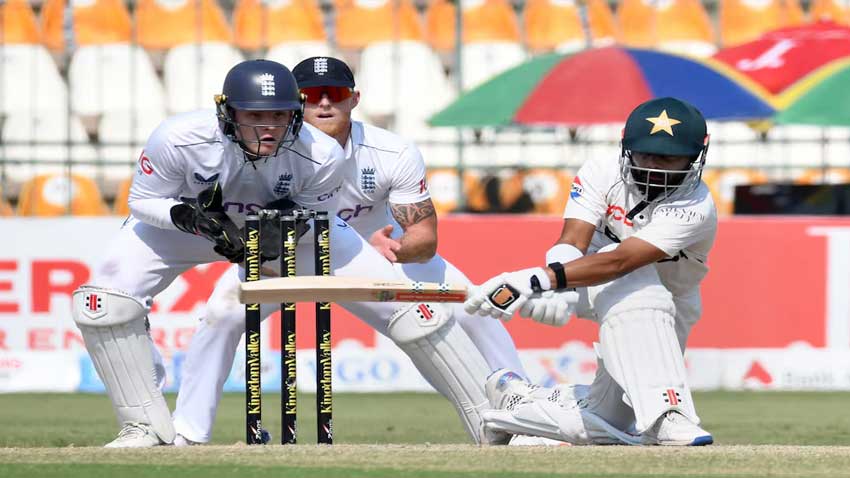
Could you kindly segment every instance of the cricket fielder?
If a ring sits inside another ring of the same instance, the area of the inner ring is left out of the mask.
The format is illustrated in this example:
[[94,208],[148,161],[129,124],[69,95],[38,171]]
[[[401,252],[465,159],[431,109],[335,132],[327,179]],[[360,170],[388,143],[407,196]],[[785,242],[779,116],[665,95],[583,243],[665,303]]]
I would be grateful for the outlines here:
[[[329,57],[315,57],[304,60],[292,69],[305,100],[305,121],[331,136],[344,148],[343,185],[339,193],[338,216],[375,247],[363,253],[368,257],[380,252],[384,257],[377,266],[394,267],[400,277],[415,281],[471,283],[462,272],[435,253],[437,245],[437,219],[425,181],[425,164],[416,146],[386,130],[351,119],[351,112],[359,100],[352,72],[343,61]],[[222,277],[208,303],[207,313],[191,342],[174,416],[178,436],[175,445],[209,442],[222,387],[231,369],[235,352],[244,329],[244,306],[235,298],[239,281],[238,268],[234,266]],[[487,364],[478,384],[483,391],[484,379],[492,371],[503,367],[523,373],[513,341],[501,322],[486,320],[465,313],[461,304],[443,304],[443,308],[456,320],[477,349],[473,355],[483,355]],[[492,441],[479,436],[475,407],[459,406],[470,400],[454,398],[457,394],[436,373],[429,360],[421,361],[411,354],[412,346],[399,344],[411,356],[425,379],[455,404],[472,440],[478,443]],[[399,342],[393,335],[392,322],[386,322],[386,303],[357,303],[344,306],[379,332]],[[466,365],[454,364],[450,367],[467,367],[470,363],[478,370],[477,360],[462,358]],[[265,314],[274,312],[271,304]],[[371,275],[368,268],[361,275]],[[404,231],[401,237],[392,233]],[[332,259],[338,251],[331,250]]]
[[[222,260],[241,262],[245,254],[241,230],[245,214],[264,208],[298,206],[335,213],[342,180],[343,151],[337,142],[314,127],[303,124],[303,101],[291,71],[272,61],[252,60],[235,65],[225,77],[222,93],[216,99],[216,111],[201,111],[171,118],[158,127],[146,145],[129,195],[130,216],[94,273],[92,283],[74,292],[73,314],[98,373],[110,396],[121,430],[108,447],[147,447],[173,443],[176,436],[173,421],[159,388],[163,375],[159,356],[149,336],[146,318],[154,296],[169,285],[180,273],[196,265]],[[483,434],[479,411],[487,404],[482,384],[487,371],[485,362],[462,330],[442,308],[433,304],[427,325],[416,313],[417,305],[382,304],[380,313],[391,336],[408,348],[419,366],[437,363],[435,377],[452,383],[446,387],[463,407],[469,406],[472,425]],[[341,275],[370,275],[394,280],[398,278],[392,266],[348,225],[340,219],[331,222],[331,273]],[[456,364],[471,355],[471,366],[459,371],[472,376],[455,379]],[[313,257],[307,249],[296,253]]]
[[715,207],[707,186],[701,180],[708,144],[706,123],[696,107],[674,98],[660,98],[638,105],[626,120],[619,161],[605,158],[590,160],[577,174],[565,212],[563,230],[557,244],[546,253],[547,265],[499,275],[484,283],[466,303],[467,311],[507,319],[515,312],[546,324],[563,326],[572,314],[599,322],[598,372],[590,387],[563,387],[553,390],[535,389],[511,372],[501,371],[488,378],[488,393],[495,410],[484,415],[492,430],[544,437],[576,444],[623,443],[658,445],[705,445],[714,442],[711,434],[701,428],[687,381],[683,354],[689,332],[701,314],[700,284],[708,271],[706,261],[716,235],[717,220]]

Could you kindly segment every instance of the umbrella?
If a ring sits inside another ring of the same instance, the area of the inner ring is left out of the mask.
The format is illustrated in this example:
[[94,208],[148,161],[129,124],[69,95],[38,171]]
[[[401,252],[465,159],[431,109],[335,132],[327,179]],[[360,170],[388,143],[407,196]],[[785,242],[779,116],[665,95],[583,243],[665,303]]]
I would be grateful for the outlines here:
[[789,105],[774,117],[775,123],[788,124],[799,124],[829,126],[850,126],[850,68],[850,59],[842,61],[835,62],[808,76],[787,90],[781,101]]
[[770,117],[774,112],[768,102],[768,94],[755,84],[720,63],[649,50],[610,47],[588,50],[572,55],[552,54],[536,58],[503,73],[463,95],[428,121],[433,126],[501,126],[513,124],[533,125],[581,125],[622,123],[635,106],[654,97],[674,96],[694,104],[708,119],[741,120]]
[[830,22],[819,22],[813,24],[776,30],[763,35],[758,39],[738,46],[724,49],[715,54],[713,58],[733,68],[762,86],[772,94],[779,94],[806,75],[835,60],[850,56],[850,28]]

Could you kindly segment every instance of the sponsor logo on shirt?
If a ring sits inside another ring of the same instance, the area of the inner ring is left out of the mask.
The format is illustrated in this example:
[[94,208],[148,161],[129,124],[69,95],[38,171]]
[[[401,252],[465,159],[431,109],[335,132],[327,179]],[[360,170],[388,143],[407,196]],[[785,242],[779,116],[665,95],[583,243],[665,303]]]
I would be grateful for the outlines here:
[[662,206],[655,209],[655,214],[667,216],[689,224],[697,224],[705,221],[705,215],[697,211],[678,207],[668,207]]
[[280,175],[276,184],[273,190],[277,196],[285,196],[290,195],[291,183],[293,176],[291,173],[286,172],[286,173]]
[[196,172],[192,174],[194,179],[193,181],[195,184],[202,185],[212,184],[216,182],[219,177],[219,173],[214,174],[207,178]]
[[340,185],[330,192],[318,196],[317,200],[321,202],[321,201],[325,201],[333,197],[335,193],[339,191],[341,189],[341,185]]
[[139,174],[151,175],[154,171],[151,161],[145,154],[143,151],[139,159]]
[[337,216],[345,221],[350,221],[350,220],[358,217],[362,213],[367,213],[373,210],[373,206],[371,205],[364,206],[360,204],[356,204],[353,208],[346,208],[338,210]]
[[575,199],[579,198],[583,192],[583,187],[581,183],[580,178],[577,176],[574,180],[571,187],[570,198]]
[[361,190],[365,193],[370,193],[375,192],[376,188],[375,175],[375,168],[361,168]]
[[624,208],[616,205],[609,205],[605,215],[615,221],[621,222],[627,226],[632,227],[633,223],[626,217],[627,213]]

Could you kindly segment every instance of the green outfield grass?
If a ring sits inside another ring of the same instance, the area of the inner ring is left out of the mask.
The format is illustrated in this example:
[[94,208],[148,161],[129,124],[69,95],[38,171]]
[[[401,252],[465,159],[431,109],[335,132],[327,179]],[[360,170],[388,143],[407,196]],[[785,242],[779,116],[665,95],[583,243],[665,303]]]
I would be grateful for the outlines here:
[[[215,430],[213,445],[188,449],[106,450],[98,447],[112,438],[117,430],[109,401],[104,395],[64,394],[0,395],[0,477],[94,477],[105,476],[196,477],[241,476],[255,472],[287,477],[318,476],[325,478],[367,476],[402,477],[628,476],[850,476],[850,393],[746,393],[712,392],[695,395],[704,426],[715,434],[716,446],[688,449],[609,447],[469,447],[451,405],[435,394],[336,394],[334,414],[335,447],[315,447],[314,396],[300,396],[299,446],[245,447],[243,395],[225,395]],[[279,395],[264,394],[264,423],[279,440]]]

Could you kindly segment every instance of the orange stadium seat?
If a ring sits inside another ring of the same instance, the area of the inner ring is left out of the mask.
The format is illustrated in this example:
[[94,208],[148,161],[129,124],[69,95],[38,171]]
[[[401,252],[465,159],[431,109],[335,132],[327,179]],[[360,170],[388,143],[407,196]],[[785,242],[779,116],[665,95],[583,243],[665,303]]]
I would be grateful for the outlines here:
[[540,169],[532,169],[524,172],[522,176],[523,189],[529,193],[534,204],[534,212],[542,214],[557,215],[562,215],[571,190],[573,176],[564,170]]
[[[215,0],[139,0],[136,11],[137,33],[137,40],[143,47],[153,50],[164,50],[181,44],[203,42],[232,42],[232,33],[222,10]],[[196,9],[200,5],[200,19]]]
[[[547,51],[556,49],[563,52],[575,51],[585,47],[587,40],[577,4],[572,0],[529,0],[526,4],[524,15],[525,42],[528,48],[535,52]],[[606,0],[588,0],[587,7],[588,26],[593,46],[598,46],[613,43],[617,35],[617,27],[612,13]]]
[[0,42],[7,44],[36,44],[40,42],[41,38],[35,15],[27,0],[9,0],[0,5],[0,18],[2,18],[2,37],[0,37]]
[[[514,12],[506,0],[463,0],[463,43],[484,42],[520,42],[520,37],[518,21]],[[426,34],[428,43],[436,50],[445,51],[454,49],[455,43],[455,4],[445,0],[432,0],[426,12]]]
[[133,178],[131,177],[121,182],[116,193],[113,210],[114,214],[120,216],[128,216],[130,212],[128,204],[129,193]]
[[850,24],[850,5],[846,2],[842,2],[835,0],[812,0],[809,10],[809,17],[811,21],[830,21],[847,25]]
[[108,215],[108,211],[97,185],[93,180],[83,177],[72,175],[70,179],[64,175],[40,175],[24,184],[19,196],[18,214],[22,216],[30,216],[49,217],[65,215],[96,216]]
[[0,217],[6,217],[14,215],[14,210],[8,202],[1,198],[0,199]]
[[467,210],[474,212],[503,212],[518,213],[533,212],[534,206],[531,196],[524,186],[524,173],[514,169],[505,168],[489,174],[482,171],[468,170],[464,175],[464,184],[467,202]]
[[770,0],[766,2],[762,0],[720,0],[718,19],[721,46],[726,47],[734,46],[754,40],[768,31],[788,26],[798,25],[804,23],[804,14],[798,0]]
[[735,186],[739,185],[754,184],[764,184],[768,182],[767,177],[759,171],[739,168],[720,170],[713,169],[705,171],[703,175],[703,181],[708,185],[716,205],[717,209],[719,215],[729,215],[733,213],[734,209],[734,200]]
[[844,168],[830,168],[825,171],[820,168],[805,169],[799,174],[795,176],[794,181],[797,184],[850,184],[850,169]]
[[315,0],[275,0],[271,1],[251,0],[238,0],[233,12],[233,19],[235,43],[240,49],[251,50],[266,48],[285,42],[326,41],[326,34],[324,30],[322,14]]
[[404,40],[412,40],[421,41],[423,37],[423,31],[421,21],[410,0],[355,0],[348,2],[338,2],[335,23],[336,41],[339,48],[348,49],[362,49],[370,44],[383,41]]
[[[97,44],[131,42],[131,21],[129,13],[121,0],[92,0],[85,2],[72,1],[73,10],[74,40],[75,46],[95,45]],[[46,0],[41,13],[44,44],[52,50],[61,50],[66,47],[65,43],[64,20],[66,5],[66,0]]]
[[699,0],[667,0],[651,4],[644,0],[624,0],[620,7],[618,14],[623,43],[630,46],[643,47],[659,47],[680,52],[708,56],[716,50],[713,46],[715,37],[709,16]]

